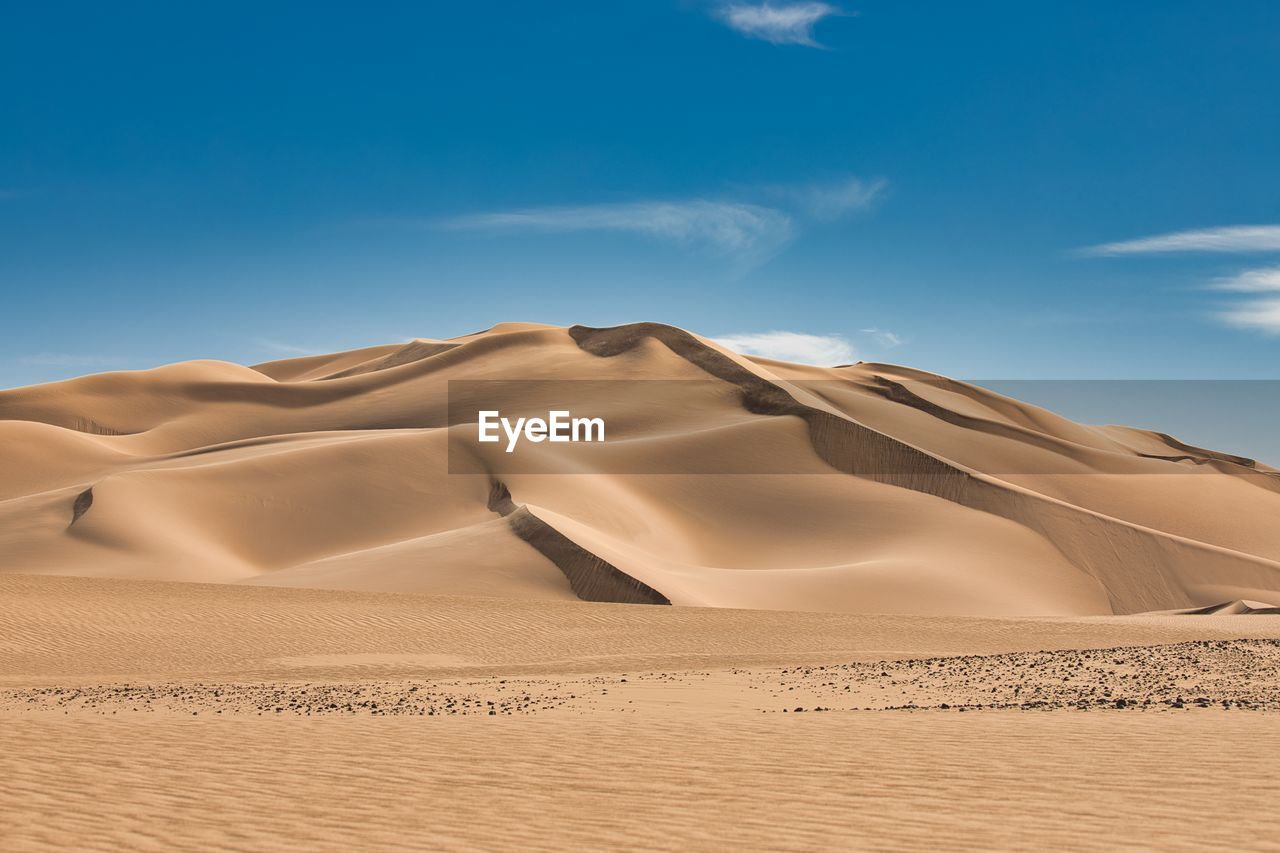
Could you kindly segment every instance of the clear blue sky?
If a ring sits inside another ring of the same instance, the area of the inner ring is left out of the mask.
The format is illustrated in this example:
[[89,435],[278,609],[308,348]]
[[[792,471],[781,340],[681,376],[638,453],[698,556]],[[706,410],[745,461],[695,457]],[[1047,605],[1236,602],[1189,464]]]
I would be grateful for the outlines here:
[[[700,3],[683,0],[574,3],[10,3],[0,33],[0,387],[206,356],[251,363],[303,352],[466,333],[506,320],[602,324],[654,319],[752,345],[893,361],[966,378],[1277,378],[1280,336],[1280,2],[998,2]],[[763,337],[778,330],[821,339]]]

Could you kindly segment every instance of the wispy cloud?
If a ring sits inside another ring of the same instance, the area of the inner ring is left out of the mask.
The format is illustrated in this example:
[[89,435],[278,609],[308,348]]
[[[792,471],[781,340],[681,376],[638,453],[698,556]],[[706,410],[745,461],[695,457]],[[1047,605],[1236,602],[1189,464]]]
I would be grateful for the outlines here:
[[1124,241],[1101,244],[1080,250],[1082,254],[1102,256],[1186,252],[1247,253],[1280,251],[1280,225],[1239,225],[1205,229],[1181,231]]
[[103,369],[122,368],[136,363],[135,359],[113,356],[89,354],[78,354],[55,352],[42,352],[18,357],[15,361],[23,366],[36,367],[95,368]]
[[791,239],[793,232],[792,218],[782,210],[745,203],[695,199],[683,201],[656,201],[536,208],[462,216],[443,221],[443,227],[465,230],[519,230],[559,233],[590,231],[627,232],[675,242],[684,245],[706,248],[721,254],[771,254]]
[[[1280,267],[1269,267],[1242,271],[1232,276],[1218,279],[1210,284],[1210,289],[1229,292],[1255,294],[1252,298],[1244,299],[1217,314],[1218,320],[1232,327],[1280,335]],[[1257,296],[1257,294],[1270,294],[1265,296]]]
[[773,196],[789,202],[814,219],[833,220],[853,211],[869,208],[883,197],[888,187],[888,182],[880,178],[868,180],[852,176],[830,183],[815,183],[800,185],[774,185],[764,189]]
[[[1280,252],[1280,225],[1242,225],[1180,231],[1131,240],[1103,244],[1079,250],[1082,254],[1098,256],[1136,255],[1166,253],[1227,253],[1242,254]],[[1226,292],[1255,294],[1254,298],[1243,299],[1216,313],[1215,318],[1231,327],[1280,334],[1280,266],[1245,270],[1231,276],[1220,278],[1208,284],[1206,289]]]
[[1280,335],[1280,297],[1248,300],[1230,309],[1219,313],[1219,319],[1228,325],[1238,328]]
[[747,37],[766,41],[770,43],[822,47],[815,39],[813,31],[816,24],[824,18],[842,13],[839,8],[823,2],[807,2],[775,4],[767,3],[730,3],[720,6],[715,13],[717,17],[732,29]]
[[905,342],[903,338],[891,331],[877,328],[866,328],[860,330],[862,333],[870,335],[880,346],[887,348],[895,348],[901,345]]
[[852,363],[857,360],[856,350],[847,340],[837,335],[818,335],[789,331],[769,331],[758,333],[742,333],[718,336],[712,339],[715,343],[739,353],[777,360],[826,366]]
[[1243,271],[1233,276],[1218,279],[1212,283],[1211,288],[1217,290],[1251,293],[1264,292],[1280,292],[1280,266]]
[[614,232],[635,234],[754,263],[766,260],[793,240],[805,220],[831,220],[851,211],[869,207],[885,194],[887,180],[847,177],[831,184],[773,185],[739,190],[737,198],[713,199],[656,200],[564,206],[546,206],[463,215],[429,222],[428,227],[459,231],[564,233],[587,232]]

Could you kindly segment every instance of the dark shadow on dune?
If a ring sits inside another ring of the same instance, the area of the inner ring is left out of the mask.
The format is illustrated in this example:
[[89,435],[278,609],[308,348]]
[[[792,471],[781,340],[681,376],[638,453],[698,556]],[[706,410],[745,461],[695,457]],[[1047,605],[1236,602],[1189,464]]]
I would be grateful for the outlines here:
[[510,516],[518,507],[514,502],[507,487],[501,482],[497,480],[491,480],[487,506],[489,510],[505,517]]
[[558,567],[569,581],[573,592],[582,600],[600,602],[671,605],[670,599],[649,586],[625,573],[573,542],[523,506],[515,503],[504,483],[492,479],[487,505],[490,510],[506,518],[513,532]]
[[1175,460],[1195,459],[1198,464],[1210,460],[1228,463],[1256,470],[1258,463],[1254,459],[1202,448],[1182,442],[1170,435],[1160,432],[1155,432],[1159,439],[1172,448],[1183,451],[1190,455],[1178,456],[1160,456],[1154,458],[1164,458]]
[[680,329],[656,323],[638,323],[624,326],[600,329],[572,326],[568,332],[582,350],[603,357],[613,357],[628,351],[646,338],[657,339],[678,355],[716,378],[736,385],[741,390],[744,407],[753,414],[799,417],[807,423],[813,448],[825,462],[840,471],[871,478],[919,491],[927,491],[955,501],[969,475],[924,452],[860,424],[799,402],[785,389],[759,376]]
[[1224,602],[1200,608],[1181,611],[1181,615],[1280,615],[1280,607],[1254,607],[1241,600]]
[[83,433],[106,436],[121,436],[130,435],[135,433],[124,431],[102,424],[90,417],[81,416],[73,419],[68,428]]
[[72,511],[72,518],[68,526],[74,525],[92,506],[94,497],[92,487],[90,487],[79,494],[74,501]]
[[424,341],[415,341],[405,345],[381,359],[357,365],[335,373],[321,377],[322,381],[362,375],[427,359],[456,348],[460,344]]
[[[648,338],[659,341],[677,355],[715,377],[739,386],[746,409],[757,414],[796,416],[806,422],[814,452],[835,470],[881,483],[920,492],[1013,521],[1044,537],[1071,563],[1097,582],[1108,598],[1113,614],[1133,613],[1199,605],[1190,589],[1162,568],[1173,562],[1192,560],[1240,585],[1252,588],[1275,588],[1280,566],[1264,558],[1194,542],[1035,494],[1030,494],[1013,485],[979,475],[848,418],[804,404],[783,387],[761,377],[679,328],[647,322],[607,328],[572,326],[568,333],[583,351],[605,358],[624,354]],[[904,404],[920,406],[928,401],[901,399]]]

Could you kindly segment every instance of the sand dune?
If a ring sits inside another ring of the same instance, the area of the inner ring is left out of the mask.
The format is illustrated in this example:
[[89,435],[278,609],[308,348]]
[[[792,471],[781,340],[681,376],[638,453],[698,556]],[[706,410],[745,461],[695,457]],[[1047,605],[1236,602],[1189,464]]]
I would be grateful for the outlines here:
[[[425,340],[247,367],[205,360],[0,391],[0,572],[360,590],[931,615],[1090,615],[1207,608],[1242,600],[1255,611],[1280,604],[1280,474],[1254,461],[1192,447],[1160,433],[1082,425],[983,389],[902,367],[869,363],[823,369],[740,356],[682,330],[650,323],[600,329],[508,324],[450,341]],[[610,439],[598,447],[533,445],[517,455],[469,440],[475,427],[449,417],[475,380],[506,380],[485,404],[525,414],[567,406],[605,418]]]

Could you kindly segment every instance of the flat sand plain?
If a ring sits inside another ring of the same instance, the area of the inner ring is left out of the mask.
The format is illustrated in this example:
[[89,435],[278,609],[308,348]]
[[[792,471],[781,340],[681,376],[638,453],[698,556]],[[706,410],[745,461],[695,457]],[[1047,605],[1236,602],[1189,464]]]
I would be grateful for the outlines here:
[[1280,616],[1252,615],[992,619],[750,611],[9,575],[0,577],[0,831],[6,849],[665,849],[964,848],[1077,849],[1238,847],[1276,850],[1279,785],[1271,759],[1280,745]]

